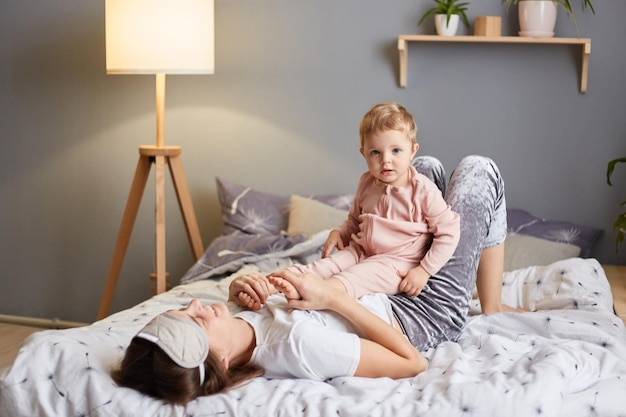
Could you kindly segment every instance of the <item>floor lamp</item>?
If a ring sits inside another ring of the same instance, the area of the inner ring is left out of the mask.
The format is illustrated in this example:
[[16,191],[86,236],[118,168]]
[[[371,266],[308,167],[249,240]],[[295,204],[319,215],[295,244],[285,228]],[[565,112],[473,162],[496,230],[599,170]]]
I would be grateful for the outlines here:
[[169,167],[194,258],[199,260],[204,250],[180,157],[181,150],[180,146],[164,146],[165,74],[214,74],[214,0],[105,0],[106,57],[107,74],[156,74],[156,145],[139,146],[139,158],[108,273],[98,312],[98,320],[106,317],[109,311],[138,210],[152,165],[155,164],[156,194],[155,222],[156,226],[156,249],[155,272],[157,294],[166,290],[165,223],[165,165]]

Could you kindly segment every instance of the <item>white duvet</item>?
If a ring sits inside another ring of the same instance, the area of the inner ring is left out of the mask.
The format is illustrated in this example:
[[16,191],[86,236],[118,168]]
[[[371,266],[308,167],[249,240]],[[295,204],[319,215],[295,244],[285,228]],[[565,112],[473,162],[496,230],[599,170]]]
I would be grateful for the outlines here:
[[[610,289],[603,270],[596,260],[574,258],[543,267],[533,267],[505,274],[504,301],[512,305],[524,307],[534,312],[472,316],[459,343],[446,342],[426,353],[430,363],[428,370],[413,378],[400,380],[345,377],[323,382],[303,380],[271,380],[260,378],[225,394],[201,398],[183,407],[168,404],[116,386],[110,377],[110,370],[117,365],[131,337],[157,313],[186,304],[193,297],[209,302],[225,300],[229,278],[219,282],[205,280],[179,286],[168,292],[85,328],[39,332],[30,337],[21,348],[13,367],[0,372],[0,417],[73,416],[344,416],[541,416],[602,416],[626,416],[626,331],[622,321],[613,314]],[[253,266],[244,266],[243,271],[255,270]]]

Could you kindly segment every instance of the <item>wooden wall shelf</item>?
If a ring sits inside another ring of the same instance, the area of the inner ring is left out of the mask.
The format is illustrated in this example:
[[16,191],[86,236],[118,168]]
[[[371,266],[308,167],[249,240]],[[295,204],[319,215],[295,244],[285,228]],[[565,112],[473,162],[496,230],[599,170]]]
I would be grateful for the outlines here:
[[399,65],[399,81],[400,87],[406,87],[407,83],[407,68],[408,46],[408,42],[454,42],[477,43],[506,43],[529,44],[577,45],[582,47],[581,69],[580,80],[580,92],[585,94],[587,87],[589,57],[591,50],[591,38],[543,38],[512,36],[449,36],[427,35],[398,35]]

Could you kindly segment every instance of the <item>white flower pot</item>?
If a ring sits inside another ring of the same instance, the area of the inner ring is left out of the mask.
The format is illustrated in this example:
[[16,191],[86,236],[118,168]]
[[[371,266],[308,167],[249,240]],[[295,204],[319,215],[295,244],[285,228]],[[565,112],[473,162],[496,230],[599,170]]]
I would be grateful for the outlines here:
[[557,14],[557,5],[551,0],[523,0],[518,3],[518,9],[520,29],[519,36],[540,37],[553,37]]
[[451,15],[448,23],[447,20],[447,15],[443,14],[436,14],[435,17],[435,24],[436,30],[438,35],[445,36],[455,36],[458,28],[459,20],[459,15],[455,14]]

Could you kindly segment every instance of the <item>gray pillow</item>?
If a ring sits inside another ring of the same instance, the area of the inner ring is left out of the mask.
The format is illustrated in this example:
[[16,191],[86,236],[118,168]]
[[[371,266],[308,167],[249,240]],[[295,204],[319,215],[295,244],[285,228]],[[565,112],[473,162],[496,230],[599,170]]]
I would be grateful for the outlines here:
[[249,234],[257,234],[276,235],[286,228],[289,209],[289,196],[280,196],[255,190],[249,187],[231,182],[217,176],[216,182],[219,200],[221,206],[223,225],[222,234],[226,235],[236,232],[241,232]]
[[[226,235],[239,232],[249,234],[276,235],[287,230],[290,207],[290,195],[283,196],[260,191],[247,186],[234,183],[220,177],[215,177],[222,214],[223,225],[222,234]],[[354,199],[354,195],[346,194],[308,195],[299,194],[324,203],[338,209],[348,210]]]
[[574,245],[580,248],[580,257],[586,258],[590,256],[592,248],[603,232],[602,230],[564,221],[547,220],[542,218],[537,217],[524,210],[509,208],[507,212],[508,233],[531,236],[551,241]]

